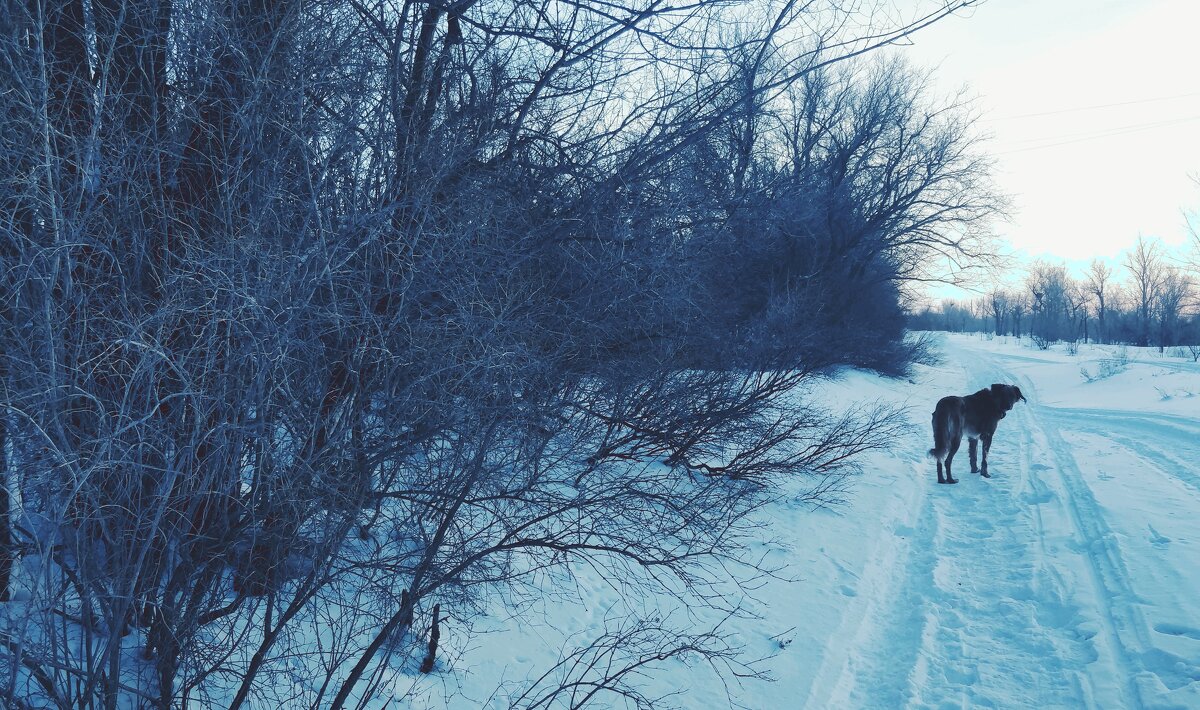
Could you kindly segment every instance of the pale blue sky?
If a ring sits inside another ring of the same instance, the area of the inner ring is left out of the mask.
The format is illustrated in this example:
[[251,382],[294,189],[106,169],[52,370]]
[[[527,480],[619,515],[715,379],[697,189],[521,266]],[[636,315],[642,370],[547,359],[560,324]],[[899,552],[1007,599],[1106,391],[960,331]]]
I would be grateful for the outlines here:
[[998,159],[996,176],[1000,189],[1013,197],[1013,219],[996,230],[1018,251],[1031,256],[1085,263],[1093,257],[1116,259],[1140,234],[1160,237],[1169,244],[1182,245],[1187,239],[1181,210],[1200,207],[1200,187],[1189,176],[1200,175],[1200,0],[989,0],[959,17],[951,17],[913,37],[911,45],[900,50],[917,65],[936,65],[936,83],[948,92],[964,85],[978,98],[982,130],[992,135],[987,148]]

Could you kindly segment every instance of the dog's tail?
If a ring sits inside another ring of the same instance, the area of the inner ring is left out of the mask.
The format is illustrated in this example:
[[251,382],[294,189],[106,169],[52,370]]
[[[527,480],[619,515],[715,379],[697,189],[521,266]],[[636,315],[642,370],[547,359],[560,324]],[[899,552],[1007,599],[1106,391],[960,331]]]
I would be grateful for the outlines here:
[[938,408],[934,413],[934,446],[929,451],[929,456],[938,460],[936,461],[946,461],[946,454],[949,450],[946,441],[946,427],[937,425],[944,425],[945,416],[936,416],[942,414],[942,409]]
[[956,436],[957,422],[960,415],[961,401],[955,398],[946,398],[939,402],[932,416],[932,426],[934,438],[934,447],[928,451],[928,455],[940,461],[944,461],[949,452],[951,440]]

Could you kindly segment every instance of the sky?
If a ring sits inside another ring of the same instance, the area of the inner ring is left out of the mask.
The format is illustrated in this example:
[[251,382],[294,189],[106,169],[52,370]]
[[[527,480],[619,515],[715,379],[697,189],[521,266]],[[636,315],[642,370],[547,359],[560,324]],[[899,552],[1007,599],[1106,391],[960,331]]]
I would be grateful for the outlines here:
[[1078,272],[1095,256],[1119,265],[1121,254],[1141,235],[1160,238],[1168,245],[1182,247],[1188,240],[1183,210],[1200,211],[1200,0],[987,0],[976,8],[948,18],[912,36],[910,44],[898,50],[919,66],[933,67],[937,87],[948,93],[965,86],[976,98],[980,130],[989,136],[985,150],[996,158],[996,185],[1012,199],[1011,219],[996,230],[1021,258],[1065,261]]

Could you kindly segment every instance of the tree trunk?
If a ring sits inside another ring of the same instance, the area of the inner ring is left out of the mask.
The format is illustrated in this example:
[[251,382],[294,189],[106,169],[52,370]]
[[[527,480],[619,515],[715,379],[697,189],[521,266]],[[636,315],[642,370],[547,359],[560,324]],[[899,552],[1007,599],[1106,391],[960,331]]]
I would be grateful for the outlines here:
[[10,599],[9,587],[12,567],[15,559],[15,552],[12,541],[10,511],[9,474],[7,423],[7,412],[0,410],[0,603]]
[[433,608],[433,616],[427,653],[420,667],[420,672],[427,674],[432,672],[435,662],[437,649],[440,638],[439,618],[440,608],[440,604],[435,604]]

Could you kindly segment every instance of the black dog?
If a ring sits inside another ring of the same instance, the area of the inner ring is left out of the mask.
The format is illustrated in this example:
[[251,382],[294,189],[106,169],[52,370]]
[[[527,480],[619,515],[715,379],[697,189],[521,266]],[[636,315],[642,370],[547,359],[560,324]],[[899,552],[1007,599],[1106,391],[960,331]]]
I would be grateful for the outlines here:
[[[959,482],[951,475],[951,462],[959,447],[963,433],[968,436],[971,470],[989,478],[987,457],[998,422],[1011,410],[1017,401],[1026,401],[1018,387],[1004,384],[995,384],[966,397],[949,396],[939,400],[932,417],[932,422],[935,446],[928,453],[937,459],[938,483],[953,484]],[[982,469],[978,468],[976,462],[977,439],[983,439]],[[945,474],[943,478],[943,461]]]

